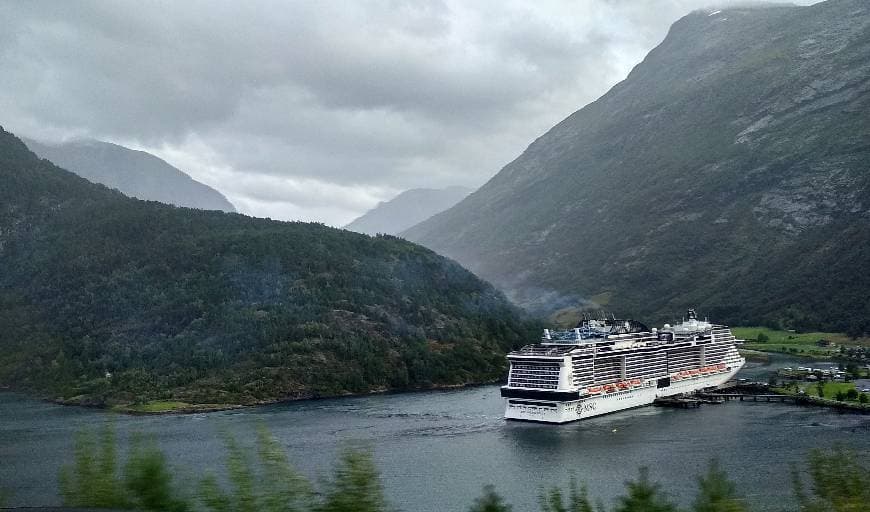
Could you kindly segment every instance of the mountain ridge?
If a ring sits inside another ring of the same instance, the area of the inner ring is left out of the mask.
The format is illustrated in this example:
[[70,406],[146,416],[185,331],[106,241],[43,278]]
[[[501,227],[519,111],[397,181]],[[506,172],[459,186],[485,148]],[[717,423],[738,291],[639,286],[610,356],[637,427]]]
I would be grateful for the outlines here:
[[21,141],[0,128],[0,269],[0,384],[81,404],[118,405],[170,399],[191,403],[234,404],[485,382],[500,378],[506,367],[504,353],[538,329],[495,289],[455,263],[415,244],[390,236],[371,237],[311,223],[273,221],[217,211],[196,210],[134,199],[37,158]]
[[91,139],[81,139],[54,144],[28,139],[22,139],[34,153],[93,182],[100,183],[135,198],[194,208],[235,212],[235,207],[217,190],[200,182],[158,157],[145,151],[131,149],[117,144]]
[[381,202],[363,215],[346,225],[342,228],[371,235],[382,233],[395,235],[404,230],[454,205],[472,192],[472,189],[457,186],[453,186],[441,189],[423,188],[405,190],[388,201]]
[[[865,112],[870,101],[870,49],[868,5],[854,0],[832,0],[807,7],[788,6],[727,8],[714,15],[696,11],[675,22],[665,39],[619,84],[548,131],[481,188],[454,207],[403,232],[403,236],[451,257],[495,284],[522,305],[546,313],[573,303],[603,305],[652,320],[669,320],[689,302],[710,313],[711,318],[732,323],[846,329],[856,333],[870,331],[870,312],[858,299],[870,286],[856,262],[867,256],[859,249],[868,237],[868,193],[866,173],[862,172],[870,138]],[[815,266],[835,268],[846,263],[854,277],[826,279]]]

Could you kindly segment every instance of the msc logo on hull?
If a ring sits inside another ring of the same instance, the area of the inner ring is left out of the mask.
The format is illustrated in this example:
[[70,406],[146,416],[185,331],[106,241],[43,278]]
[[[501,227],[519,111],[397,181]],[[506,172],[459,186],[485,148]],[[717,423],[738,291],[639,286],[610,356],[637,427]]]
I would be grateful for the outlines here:
[[597,403],[591,401],[587,402],[583,402],[577,406],[578,411],[576,411],[580,414],[586,412],[595,412],[597,405]]

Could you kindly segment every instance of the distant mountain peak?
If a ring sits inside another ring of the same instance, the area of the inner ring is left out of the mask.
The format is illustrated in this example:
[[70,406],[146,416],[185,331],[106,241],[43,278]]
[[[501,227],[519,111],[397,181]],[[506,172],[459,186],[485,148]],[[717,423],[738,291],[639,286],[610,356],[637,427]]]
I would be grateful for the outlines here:
[[156,156],[144,151],[131,149],[117,144],[89,138],[77,138],[61,142],[45,142],[23,139],[27,146],[40,157],[44,158],[89,180],[116,189],[129,196],[146,200],[152,200],[175,205],[209,210],[236,211],[234,207],[220,192],[198,181]]
[[377,206],[344,227],[346,229],[372,235],[379,233],[396,235],[424,220],[453,206],[471,193],[472,189],[459,186],[451,186],[441,189],[425,188],[409,189],[399,194],[389,201],[380,202]]

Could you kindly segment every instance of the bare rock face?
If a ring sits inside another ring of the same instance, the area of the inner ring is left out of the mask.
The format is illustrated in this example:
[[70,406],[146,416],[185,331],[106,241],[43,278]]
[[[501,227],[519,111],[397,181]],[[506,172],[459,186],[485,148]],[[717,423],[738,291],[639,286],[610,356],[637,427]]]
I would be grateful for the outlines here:
[[550,130],[473,195],[455,207],[406,231],[403,235],[455,259],[496,284],[522,304],[547,313],[573,301],[607,297],[608,306],[623,313],[666,320],[690,302],[719,320],[870,331],[870,307],[864,299],[870,291],[870,249],[870,173],[870,4],[862,0],[831,0],[808,7],[784,6],[730,8],[715,12],[697,11],[674,23],[666,39],[621,83]]

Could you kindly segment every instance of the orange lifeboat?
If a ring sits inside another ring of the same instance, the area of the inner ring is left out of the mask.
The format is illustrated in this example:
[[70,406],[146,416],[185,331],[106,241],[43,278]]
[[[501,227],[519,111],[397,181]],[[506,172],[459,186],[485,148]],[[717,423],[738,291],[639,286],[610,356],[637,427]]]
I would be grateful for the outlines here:
[[693,370],[689,370],[690,375],[695,376],[700,374],[700,371],[697,369],[691,369]]
[[629,387],[629,383],[625,382],[626,381],[621,381],[616,384],[618,388],[622,389],[626,389]]
[[588,392],[591,394],[597,394],[602,392],[603,388],[602,386],[593,386],[588,388]]
[[613,384],[608,384],[604,386],[604,391],[607,392],[612,392],[616,390],[616,386]]
[[641,379],[632,379],[631,381],[631,385],[636,386],[640,386],[642,383]]

